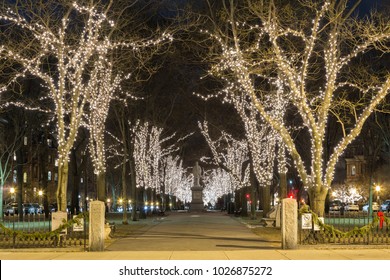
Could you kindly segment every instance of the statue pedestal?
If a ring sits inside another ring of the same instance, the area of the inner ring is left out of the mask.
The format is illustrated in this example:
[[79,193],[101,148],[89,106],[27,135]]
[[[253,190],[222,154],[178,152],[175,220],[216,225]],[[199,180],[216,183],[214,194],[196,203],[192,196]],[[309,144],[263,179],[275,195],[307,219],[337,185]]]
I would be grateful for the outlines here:
[[191,188],[192,192],[192,200],[190,206],[190,211],[203,211],[204,209],[204,205],[203,201],[202,192],[203,188],[201,187],[193,187]]

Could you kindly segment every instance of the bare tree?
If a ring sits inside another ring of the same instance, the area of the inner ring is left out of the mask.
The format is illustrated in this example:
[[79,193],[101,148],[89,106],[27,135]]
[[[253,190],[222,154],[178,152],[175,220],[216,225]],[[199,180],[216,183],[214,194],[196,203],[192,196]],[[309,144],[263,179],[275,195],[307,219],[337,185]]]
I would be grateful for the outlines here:
[[[171,38],[167,34],[162,36],[157,40],[149,40],[149,38],[135,38],[119,42],[113,40],[113,33],[117,28],[114,21],[109,18],[120,16],[116,10],[114,14],[110,13],[113,1],[102,2],[86,1],[85,5],[73,3],[66,1],[28,1],[23,5],[16,4],[10,7],[0,14],[0,19],[6,23],[4,27],[13,26],[7,30],[4,42],[0,47],[0,56],[12,61],[17,65],[16,76],[10,80],[9,84],[15,83],[27,73],[40,79],[49,91],[46,97],[54,103],[54,114],[57,125],[58,158],[58,180],[57,199],[60,211],[65,211],[67,202],[68,167],[69,155],[75,141],[85,113],[86,106],[92,94],[91,88],[97,84],[96,79],[101,78],[101,68],[108,65],[102,66],[102,62],[106,61],[108,53],[119,48],[125,48],[137,53],[141,52],[142,48],[157,44]],[[12,29],[16,30],[14,35]]]
[[[223,1],[223,23],[206,32],[213,38],[216,45],[211,57],[214,64],[209,73],[224,79],[227,87],[251,96],[251,101],[266,122],[278,133],[293,159],[303,184],[308,188],[312,209],[319,214],[323,215],[325,198],[333,178],[335,167],[339,157],[350,143],[359,135],[365,122],[370,115],[383,101],[390,89],[390,77],[387,69],[375,69],[364,60],[376,58],[384,59],[389,50],[390,27],[387,20],[376,13],[364,18],[353,17],[353,13],[360,2],[327,0],[323,1],[302,0],[292,6],[280,1],[248,1],[244,3],[232,0]],[[302,123],[302,129],[306,131],[310,141],[311,156],[309,160],[303,159],[287,123],[279,121],[269,103],[270,98],[264,98],[272,93],[269,85],[275,81],[285,88],[290,109],[300,116]],[[329,118],[332,114],[337,120],[343,134],[327,159],[324,155],[325,136]]]
[[211,151],[212,156],[211,158],[203,157],[201,160],[206,163],[215,165],[224,170],[229,174],[231,181],[232,188],[231,193],[243,187],[249,186],[249,153],[248,142],[245,140],[236,140],[229,134],[225,132],[222,132],[220,137],[215,140],[212,139],[209,132],[208,121],[198,124],[202,134],[204,137]]
[[1,15],[1,20],[8,22],[20,30],[18,35],[22,37],[19,44],[5,44],[1,46],[1,56],[13,60],[20,65],[20,70],[12,82],[28,73],[39,78],[49,90],[47,98],[51,99],[55,105],[54,113],[57,123],[58,159],[58,184],[57,195],[58,209],[66,212],[67,198],[68,172],[68,164],[70,151],[73,146],[84,112],[84,107],[89,97],[89,93],[84,86],[89,83],[88,75],[90,68],[94,68],[95,53],[101,48],[108,48],[111,44],[107,37],[102,34],[106,24],[111,25],[106,16],[108,10],[111,3],[102,12],[90,7],[73,4],[56,6],[55,2],[38,2],[35,10],[29,5],[22,6],[16,5]]

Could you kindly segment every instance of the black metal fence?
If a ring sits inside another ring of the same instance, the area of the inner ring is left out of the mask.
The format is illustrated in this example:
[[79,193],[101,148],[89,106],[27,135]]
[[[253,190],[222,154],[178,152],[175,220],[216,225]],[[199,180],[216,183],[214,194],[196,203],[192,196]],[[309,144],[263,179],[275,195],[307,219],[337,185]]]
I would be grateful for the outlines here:
[[[319,223],[317,217],[313,214],[310,220],[310,216],[304,216],[304,214],[300,216],[299,231],[299,240],[301,245],[326,244],[340,244],[344,245],[353,244],[386,244],[390,245],[390,213],[381,213],[378,215],[375,211],[371,218],[367,213],[360,211],[355,212],[335,212],[327,213],[324,218],[319,218]],[[310,223],[313,225],[310,228]]]
[[15,249],[20,248],[54,248],[77,247],[86,249],[88,245],[88,220],[83,218],[83,214],[78,215],[77,218],[68,213],[67,218],[67,223],[61,223],[61,229],[52,230],[52,219],[51,212],[47,218],[44,214],[39,214],[25,215],[21,217],[17,215],[4,216],[0,226],[0,248],[3,249],[11,248]]

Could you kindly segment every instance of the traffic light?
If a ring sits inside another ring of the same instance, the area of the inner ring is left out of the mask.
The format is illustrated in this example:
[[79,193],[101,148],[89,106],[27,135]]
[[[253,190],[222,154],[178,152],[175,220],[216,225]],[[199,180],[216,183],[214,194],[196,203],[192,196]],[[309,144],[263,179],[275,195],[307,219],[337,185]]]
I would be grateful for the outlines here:
[[246,194],[245,196],[247,200],[250,200],[250,194]]

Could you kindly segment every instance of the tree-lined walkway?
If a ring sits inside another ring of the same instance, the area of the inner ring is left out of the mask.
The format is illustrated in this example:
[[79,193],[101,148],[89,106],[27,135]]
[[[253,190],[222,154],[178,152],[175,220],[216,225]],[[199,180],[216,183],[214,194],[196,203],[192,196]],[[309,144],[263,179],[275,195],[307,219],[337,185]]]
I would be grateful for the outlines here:
[[170,213],[169,216],[163,217],[157,221],[153,221],[150,225],[143,230],[135,231],[131,236],[118,239],[108,246],[106,250],[115,251],[196,251],[237,250],[270,249],[280,248],[280,241],[276,238],[272,240],[269,238],[265,239],[253,233],[247,226],[232,218],[225,213],[217,212],[210,212],[206,213]]

